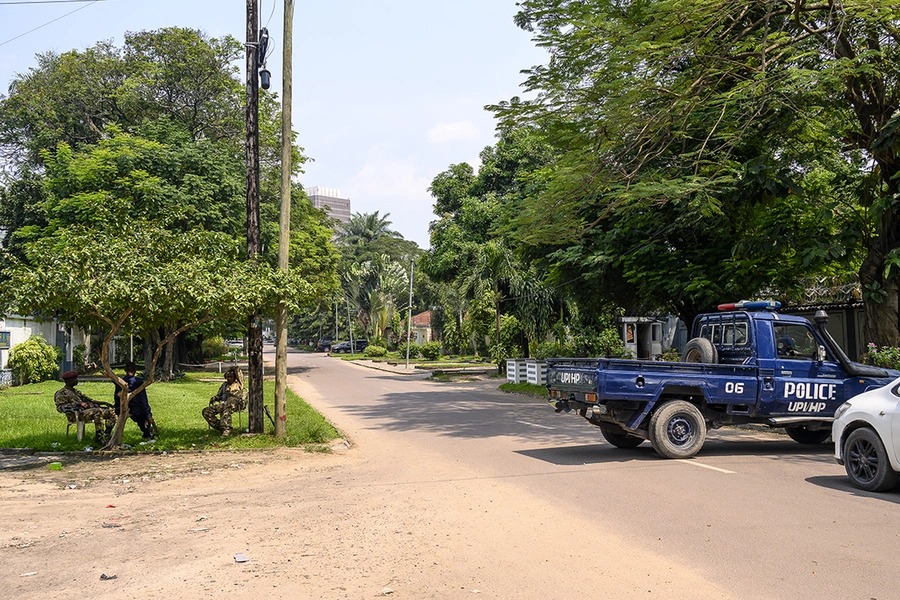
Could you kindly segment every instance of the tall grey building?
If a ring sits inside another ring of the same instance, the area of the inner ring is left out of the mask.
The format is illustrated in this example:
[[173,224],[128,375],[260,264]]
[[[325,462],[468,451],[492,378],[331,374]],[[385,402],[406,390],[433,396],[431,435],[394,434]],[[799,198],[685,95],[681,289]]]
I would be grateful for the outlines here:
[[326,209],[332,217],[343,223],[349,222],[351,215],[350,199],[340,197],[340,192],[338,189],[315,186],[306,188],[306,192],[310,200],[315,208]]

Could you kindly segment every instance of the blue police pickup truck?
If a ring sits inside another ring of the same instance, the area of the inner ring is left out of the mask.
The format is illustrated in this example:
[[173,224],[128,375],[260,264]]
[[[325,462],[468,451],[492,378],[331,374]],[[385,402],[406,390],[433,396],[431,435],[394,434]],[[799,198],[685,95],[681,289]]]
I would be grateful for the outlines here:
[[557,358],[548,360],[548,389],[555,412],[573,412],[599,428],[606,441],[619,448],[635,448],[648,438],[656,452],[666,458],[688,458],[700,452],[708,429],[729,425],[752,423],[784,428],[790,437],[801,444],[820,444],[829,437],[835,409],[848,399],[867,390],[882,386],[900,376],[897,372],[852,362],[826,330],[828,315],[819,310],[814,317],[815,327],[805,318],[773,312],[781,304],[770,301],[722,305],[723,312],[699,315],[694,321],[691,340],[684,346],[681,363],[600,358],[596,359]]

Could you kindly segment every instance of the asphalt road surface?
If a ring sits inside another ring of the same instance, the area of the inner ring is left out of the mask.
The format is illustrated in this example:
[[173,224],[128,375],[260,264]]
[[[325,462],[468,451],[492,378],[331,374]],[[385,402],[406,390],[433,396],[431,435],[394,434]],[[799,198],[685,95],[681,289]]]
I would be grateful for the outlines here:
[[712,431],[700,455],[690,460],[661,460],[646,443],[634,450],[617,449],[604,442],[598,429],[573,414],[557,414],[543,401],[497,391],[498,381],[447,383],[372,370],[320,354],[290,353],[289,358],[290,385],[341,429],[364,459],[345,484],[364,490],[391,488],[391,493],[409,499],[409,511],[430,511],[429,502],[439,505],[441,514],[428,516],[456,551],[456,568],[473,568],[471,592],[507,598],[645,598],[900,599],[899,491],[873,495],[850,487],[842,467],[833,462],[830,444],[810,448],[773,433],[728,429]]

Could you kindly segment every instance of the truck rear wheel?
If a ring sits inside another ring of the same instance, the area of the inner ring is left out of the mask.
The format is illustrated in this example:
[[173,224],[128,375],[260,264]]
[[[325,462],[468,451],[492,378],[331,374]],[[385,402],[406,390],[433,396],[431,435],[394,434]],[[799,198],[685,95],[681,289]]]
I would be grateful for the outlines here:
[[602,434],[606,441],[617,448],[630,449],[635,448],[641,444],[645,439],[632,435],[620,428],[613,425],[602,425],[600,428]]
[[824,428],[816,430],[812,430],[808,429],[804,426],[798,426],[796,427],[787,427],[786,432],[791,439],[801,444],[808,445],[817,445],[823,443],[831,434],[831,428]]
[[707,338],[694,338],[687,342],[682,351],[681,362],[690,363],[716,364],[718,361],[717,351],[715,347]]
[[649,438],[654,450],[660,455],[666,458],[690,458],[699,452],[705,440],[706,426],[705,420],[697,407],[685,401],[676,400],[665,403],[654,412],[649,422]]

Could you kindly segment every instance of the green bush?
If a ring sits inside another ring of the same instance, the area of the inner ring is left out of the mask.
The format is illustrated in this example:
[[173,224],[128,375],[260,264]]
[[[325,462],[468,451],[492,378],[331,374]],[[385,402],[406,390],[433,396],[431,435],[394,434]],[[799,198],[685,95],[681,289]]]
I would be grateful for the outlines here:
[[532,357],[538,360],[546,360],[547,358],[570,357],[575,356],[575,351],[573,346],[557,341],[550,341],[548,342],[540,342],[532,345],[530,349]]
[[869,343],[866,352],[863,357],[863,363],[885,368],[900,370],[900,348],[896,347],[888,346],[877,348],[874,343]]
[[368,345],[364,351],[364,355],[368,357],[382,357],[386,355],[387,351],[384,346],[374,345]]
[[29,340],[17,345],[11,350],[8,364],[20,386],[56,378],[59,372],[58,365],[61,357],[58,349],[50,345],[39,336],[32,336]]
[[80,371],[84,368],[86,361],[86,356],[87,348],[85,344],[79,344],[73,348],[73,369]]
[[437,360],[441,355],[441,342],[437,341],[432,341],[421,345],[420,350],[423,357],[428,360]]
[[203,338],[201,345],[203,359],[219,357],[228,354],[228,348],[224,340],[221,336]]
[[421,349],[419,345],[415,343],[410,343],[404,342],[398,345],[398,351],[401,356],[405,358],[407,351],[407,345],[409,350],[409,359],[416,358],[421,355]]
[[670,349],[662,353],[660,360],[667,362],[680,362],[681,358],[678,350],[674,348],[670,348]]

